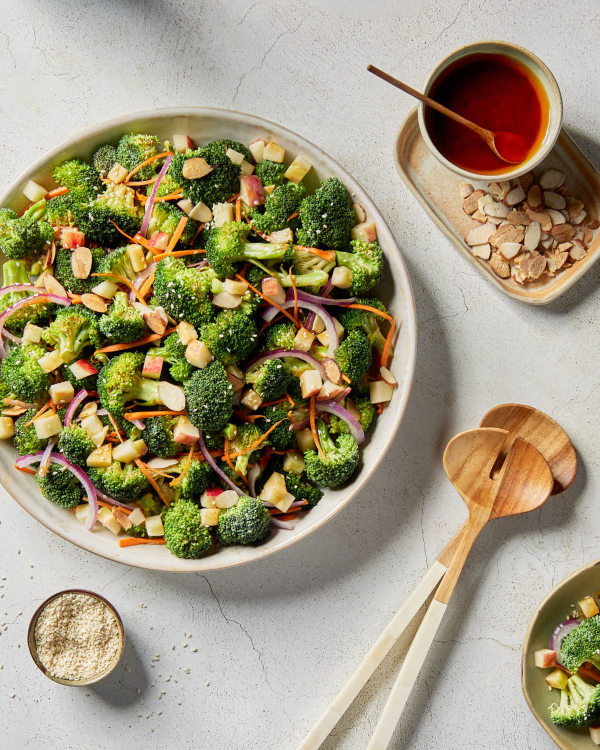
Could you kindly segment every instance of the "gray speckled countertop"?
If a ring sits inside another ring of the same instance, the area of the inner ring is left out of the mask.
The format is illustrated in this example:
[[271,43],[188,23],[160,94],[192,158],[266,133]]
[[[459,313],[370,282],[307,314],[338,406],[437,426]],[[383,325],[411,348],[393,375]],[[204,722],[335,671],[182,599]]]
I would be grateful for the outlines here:
[[[394,231],[412,275],[419,321],[419,354],[413,394],[400,433],[376,477],[342,514],[302,543],[258,564],[206,575],[177,576],[130,569],[87,554],[43,529],[2,491],[0,501],[0,707],[3,747],[12,750],[59,747],[293,750],[463,518],[463,506],[442,472],[441,453],[450,436],[473,425],[494,404],[510,401],[530,402],[554,416],[571,435],[582,461],[574,487],[530,516],[490,524],[477,542],[394,741],[393,748],[549,748],[553,745],[530,715],[520,691],[520,647],[529,616],[547,590],[569,572],[598,555],[597,502],[598,486],[597,375],[598,266],[553,306],[535,309],[501,296],[440,235],[397,176],[392,159],[393,137],[413,102],[366,74],[369,61],[419,87],[438,58],[464,43],[483,38],[505,38],[530,48],[551,66],[563,91],[566,127],[591,158],[600,161],[597,90],[598,6],[593,0],[580,0],[577,6],[547,1],[418,0],[271,2],[217,0],[175,1],[4,0],[0,25],[0,183],[6,185],[44,151],[85,126],[130,111],[170,105],[207,105],[254,112],[299,132],[331,154],[369,191]],[[26,627],[35,607],[50,593],[70,586],[89,587],[108,597],[120,610],[128,635],[127,652],[113,677],[84,691],[51,684],[34,667],[27,652]],[[399,646],[325,744],[325,750],[364,748],[403,655]]]

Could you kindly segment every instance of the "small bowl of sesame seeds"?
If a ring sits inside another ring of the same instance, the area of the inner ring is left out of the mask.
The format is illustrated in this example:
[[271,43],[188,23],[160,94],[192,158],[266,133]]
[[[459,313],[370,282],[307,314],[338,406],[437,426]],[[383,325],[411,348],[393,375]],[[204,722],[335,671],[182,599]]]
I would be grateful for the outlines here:
[[56,593],[44,601],[32,616],[28,632],[28,644],[31,655],[36,665],[49,679],[61,684],[71,686],[86,686],[102,680],[114,670],[122,655],[124,647],[124,631],[121,619],[115,608],[103,597],[93,592],[80,589],[71,589]]

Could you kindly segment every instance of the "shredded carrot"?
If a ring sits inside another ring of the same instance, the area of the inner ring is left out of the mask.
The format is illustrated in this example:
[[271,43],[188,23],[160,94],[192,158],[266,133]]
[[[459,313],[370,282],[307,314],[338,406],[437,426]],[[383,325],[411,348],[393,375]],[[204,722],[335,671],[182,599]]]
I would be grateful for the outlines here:
[[148,198],[147,196],[141,193],[137,190],[135,192],[137,200],[143,205],[147,202]]
[[347,307],[353,309],[359,309],[368,311],[374,314],[387,320],[391,324],[393,321],[392,317],[388,314],[376,308],[366,305],[355,303],[347,305],[343,305],[340,307]]
[[293,416],[293,413],[291,409],[289,412],[288,410],[288,417],[292,423],[295,423],[296,421]]
[[25,428],[31,424],[44,414],[48,409],[52,407],[52,400],[50,399],[34,416],[33,418],[26,423]]
[[194,451],[194,445],[192,445],[189,452],[186,463],[180,475],[169,484],[172,486],[174,486],[180,483],[184,478],[188,471],[190,467]]
[[136,296],[141,303],[145,305],[145,301],[143,297],[141,297],[140,293],[128,279],[118,274],[106,272],[107,273],[94,273],[90,275],[93,277],[108,277],[113,278],[117,280],[121,283],[128,287]]
[[287,399],[284,395],[284,397],[270,401],[261,403],[261,408],[271,406],[273,406],[284,402],[288,400]]
[[235,217],[236,222],[241,222],[241,200],[239,197],[236,199],[235,206]]
[[126,349],[137,347],[166,337],[175,331],[177,328],[170,328],[161,334],[150,334],[134,342],[128,343],[122,343],[110,345],[96,350],[95,354],[102,353],[106,353],[125,350]]
[[280,521],[292,521],[296,519],[298,514],[294,513],[288,513],[286,514],[277,514]]
[[197,249],[174,251],[170,253],[166,252],[157,254],[154,258],[154,261],[157,262],[161,260],[169,255],[172,257],[182,257],[197,254],[203,254],[207,251],[199,248]]
[[376,403],[376,410],[378,414],[382,414],[383,412],[383,405],[382,403],[378,403],[377,405]]
[[328,261],[335,261],[336,259],[335,253],[332,251],[321,250],[321,249],[299,245],[295,245],[294,247],[307,252],[311,254],[317,255]]
[[[98,505],[109,508],[111,510],[118,510],[123,512],[124,514],[129,515],[132,511],[126,508],[116,507],[108,503],[101,500],[97,500]],[[87,502],[89,502],[86,496],[84,499]]]
[[396,324],[396,317],[394,317],[390,327],[381,355],[380,363],[383,367],[387,366],[388,359],[390,350],[391,350],[392,341]]
[[316,396],[312,396],[310,399],[310,403],[309,414],[311,431],[320,456],[324,458],[324,453],[321,447],[316,426],[315,408]]
[[120,443],[124,442],[121,436],[121,433],[119,429],[113,416],[112,416],[109,412],[108,417],[112,425],[116,435],[117,436]]
[[238,192],[230,197],[226,202],[229,203],[234,202],[240,195],[240,193]]
[[257,415],[245,414],[239,411],[234,410],[233,414],[240,420],[248,423],[252,424],[258,419],[267,419],[267,417],[263,415]]
[[181,191],[179,190],[171,193],[167,195],[157,198],[155,198],[155,202],[163,202],[175,199],[179,199],[183,197]]
[[231,461],[231,458],[229,454],[229,439],[225,437],[224,442],[224,454],[223,458],[227,463],[230,469],[234,472],[236,471]]
[[82,299],[83,298],[79,295],[71,292],[67,292],[69,298],[76,304],[77,304],[81,303]]
[[288,222],[295,218],[299,216],[299,212],[297,210],[296,212],[289,216],[287,219]]
[[173,234],[165,251],[167,255],[171,254],[180,238],[188,222],[188,216],[182,216]]
[[170,507],[170,504],[159,485],[154,478],[145,463],[136,457],[135,462],[138,467],[146,477],[164,504],[168,507]]
[[141,296],[145,299],[153,285],[155,277],[155,275],[153,271],[143,284],[139,291]]
[[27,467],[20,467],[15,464],[14,467],[15,468],[23,472],[28,474],[35,475],[36,471]]
[[289,402],[292,408],[295,407],[295,403],[293,399],[290,395],[290,394],[286,392],[285,395],[286,398]]
[[292,266],[290,266],[289,271],[289,276],[291,285],[293,290],[294,298],[294,318],[298,321],[298,293],[294,275],[292,271]]
[[236,273],[235,276],[240,280],[246,283],[249,287],[254,292],[278,309],[295,324],[298,328],[302,327],[299,321],[295,318],[286,310],[281,307],[275,302],[270,298],[265,295],[261,292],[255,287],[251,285],[248,281]]
[[48,192],[45,197],[47,201],[48,200],[68,193],[70,188],[64,187],[58,187]]
[[185,411],[174,411],[168,410],[152,411],[144,410],[146,411],[130,412],[124,416],[127,421],[131,421],[139,419],[148,418],[159,416],[178,416],[187,414]]
[[251,264],[247,262],[244,265],[240,272],[239,272],[241,277],[245,280],[247,272],[248,271]]
[[153,178],[148,180],[138,181],[127,181],[122,184],[124,184],[129,187],[134,187],[143,186],[147,185],[152,184],[157,181],[157,176]]
[[125,237],[130,240],[132,244],[136,244],[133,238],[126,233],[118,227],[118,226],[115,222],[111,220],[111,222],[118,232]]
[[163,545],[167,542],[162,538],[150,539],[130,537],[124,537],[119,540],[119,547],[125,547],[148,544],[151,545]]
[[246,222],[250,225],[253,231],[260,237],[266,241],[268,241],[268,236],[257,229],[256,229],[248,216],[245,217]]
[[202,230],[204,229],[206,222],[204,222],[200,224],[192,240],[192,244],[194,242]]
[[227,454],[228,446],[228,442],[226,438],[225,443],[225,454],[222,460],[227,460],[228,464],[231,458],[235,458],[239,456],[255,450],[263,443],[265,439],[281,422],[285,421],[285,418],[280,420],[273,425],[256,441],[248,447],[232,454]]
[[140,164],[129,173],[126,178],[125,182],[130,181],[133,175],[138,172],[141,168],[161,158],[169,156],[174,154],[174,152],[166,151],[151,157],[147,159]]

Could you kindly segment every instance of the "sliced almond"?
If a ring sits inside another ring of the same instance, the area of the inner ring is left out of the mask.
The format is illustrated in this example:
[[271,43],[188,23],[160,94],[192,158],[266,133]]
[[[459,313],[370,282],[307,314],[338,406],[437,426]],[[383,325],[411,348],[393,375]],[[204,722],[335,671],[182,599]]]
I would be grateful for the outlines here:
[[581,201],[577,199],[573,199],[570,201],[567,199],[568,210],[570,218],[572,218],[580,214],[584,209],[584,205]]
[[48,293],[53,294],[64,297],[68,296],[67,295],[65,288],[52,276],[46,273],[43,278],[44,285]]
[[150,312],[144,314],[144,320],[146,324],[154,333],[163,334],[167,327],[168,321],[165,315],[163,315],[159,309],[155,309]]
[[[473,186],[469,183],[465,182],[461,182],[459,186],[460,197],[464,199],[471,195],[474,191]],[[359,222],[365,219],[357,219]],[[353,205],[358,205],[357,203]],[[356,216],[356,209],[355,214]]]
[[593,239],[593,231],[588,229],[586,226],[583,237],[583,241],[587,244],[591,243]]
[[566,242],[564,243],[560,243],[557,248],[559,252],[565,252],[571,249],[571,248],[573,244],[572,242]]
[[488,189],[491,194],[497,199],[501,201],[509,191],[511,187],[510,181],[506,180],[507,181],[496,181],[488,183]]
[[526,228],[525,232],[523,245],[526,250],[531,251],[536,249],[540,241],[541,235],[541,228],[539,222],[533,222]]
[[553,226],[555,225],[567,223],[563,212],[562,211],[550,208],[547,208],[546,211],[550,218]]
[[552,224],[550,217],[545,211],[536,211],[530,208],[526,208],[526,213],[532,222],[535,221],[539,222],[541,227],[542,231],[550,231]]
[[7,416],[19,416],[27,411],[26,407],[12,406],[2,410],[2,415]]
[[563,267],[569,256],[569,252],[560,252],[553,256],[556,266],[556,270],[560,270]]
[[489,243],[483,243],[485,244],[476,245],[472,247],[472,251],[474,256],[480,258],[484,260],[489,260],[491,253],[491,247]]
[[526,192],[532,186],[535,182],[535,178],[533,172],[529,171],[523,175],[519,179],[520,183]]
[[572,218],[572,222],[574,225],[578,225],[582,224],[587,216],[587,212],[585,211],[581,211],[580,213]]
[[485,191],[479,189],[474,191],[464,199],[462,206],[464,212],[470,215],[476,211],[478,207],[478,200],[485,195]]
[[560,243],[565,242],[572,240],[575,236],[575,231],[573,227],[569,224],[560,224],[562,225],[557,225],[551,228],[550,233],[552,238]]
[[501,278],[510,278],[510,267],[508,263],[501,258],[501,256],[496,253],[493,253],[490,259],[490,266],[496,275]]
[[469,231],[465,238],[465,241],[470,247],[486,243],[489,239],[496,231],[496,227],[492,223],[488,223],[475,227]]
[[88,279],[92,266],[92,254],[90,249],[86,247],[78,247],[73,252],[71,256],[71,264],[74,277],[78,279]]
[[158,384],[158,394],[163,404],[173,411],[182,411],[185,407],[186,401],[183,389],[180,387],[165,381],[160,381]]
[[543,190],[554,190],[562,185],[564,181],[564,174],[560,171],[556,169],[549,169],[544,171],[540,177],[539,184]]
[[478,200],[478,210],[484,213],[484,207],[489,203],[494,203],[494,198],[490,194],[486,193]]
[[543,195],[546,208],[559,209],[564,209],[566,206],[566,202],[565,197],[557,193],[550,191],[544,191]]
[[541,240],[540,243],[541,247],[547,250],[551,249],[554,241],[551,237],[547,237],[547,238]]
[[570,251],[569,255],[572,261],[579,261],[586,257],[587,253],[584,243],[578,240],[575,240],[573,246]]
[[496,247],[505,242],[522,242],[524,238],[524,231],[520,228],[508,223],[499,227],[488,239],[489,243],[493,246]]
[[471,216],[472,219],[481,223],[487,223],[489,219],[489,217],[484,213],[478,210],[476,210]]
[[511,260],[516,257],[523,247],[520,243],[514,242],[505,242],[498,246],[499,252],[506,261]]
[[498,202],[492,200],[484,206],[484,213],[491,217],[502,218],[506,218],[510,210],[508,206],[502,203]]
[[588,229],[593,230],[600,228],[600,222],[596,217],[595,219],[588,221],[586,225]]
[[44,256],[43,267],[44,270],[48,268],[53,265],[55,259],[56,253],[56,245],[54,241]]
[[101,297],[95,294],[91,293],[84,293],[81,297],[82,303],[88,308],[95,312],[102,313],[106,313],[108,308],[105,300]]
[[528,206],[533,210],[541,210],[544,206],[544,197],[543,192],[539,185],[533,184],[527,191],[527,195],[526,197]]
[[514,185],[506,194],[503,199],[504,204],[508,206],[514,206],[523,201],[526,197],[525,191],[521,185]]
[[532,280],[536,280],[543,274],[546,269],[547,265],[547,258],[540,254],[535,254],[532,258],[529,266],[528,275]]
[[172,467],[178,463],[178,460],[174,458],[166,458],[154,457],[147,462],[147,466],[152,469],[156,469],[161,470]]
[[205,159],[201,157],[195,157],[186,160],[182,168],[182,174],[185,179],[198,179],[203,177],[212,172],[215,168],[209,165]]
[[328,380],[335,384],[339,385],[343,381],[341,369],[335,360],[331,358],[325,357],[321,363],[327,376]]
[[506,218],[508,222],[514,225],[518,225],[525,226],[531,223],[531,221],[524,210],[513,210],[509,212]]

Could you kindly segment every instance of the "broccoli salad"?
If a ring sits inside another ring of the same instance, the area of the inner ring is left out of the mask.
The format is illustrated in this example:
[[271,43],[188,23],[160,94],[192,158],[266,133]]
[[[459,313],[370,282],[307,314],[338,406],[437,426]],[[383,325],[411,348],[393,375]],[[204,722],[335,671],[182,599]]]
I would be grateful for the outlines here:
[[297,515],[317,505],[326,489],[351,481],[360,461],[360,448],[375,416],[391,401],[397,382],[390,370],[396,321],[371,291],[382,277],[384,261],[375,226],[339,179],[330,176],[309,192],[304,181],[313,167],[302,155],[287,164],[282,146],[259,139],[247,146],[224,138],[198,148],[186,134],[163,143],[154,135],[131,133],[96,150],[90,163],[76,157],[55,166],[52,190],[30,180],[22,191],[31,203],[20,215],[8,208],[0,208],[0,247],[6,256],[0,300],[0,388],[3,400],[0,437],[13,440],[17,453],[16,468],[33,475],[45,498],[74,513],[91,532],[99,523],[119,537],[119,545],[162,544],[176,557],[197,558],[219,545],[248,545],[263,542],[275,527],[290,531]]
[[536,666],[545,669],[552,669],[545,678],[550,690],[556,689],[560,691],[560,697],[554,700],[550,708],[550,719],[556,725],[567,728],[578,728],[589,727],[590,737],[594,744],[600,745],[600,610],[594,597],[590,595],[583,598],[567,619],[555,628],[550,639],[549,648],[536,651],[534,657]]

